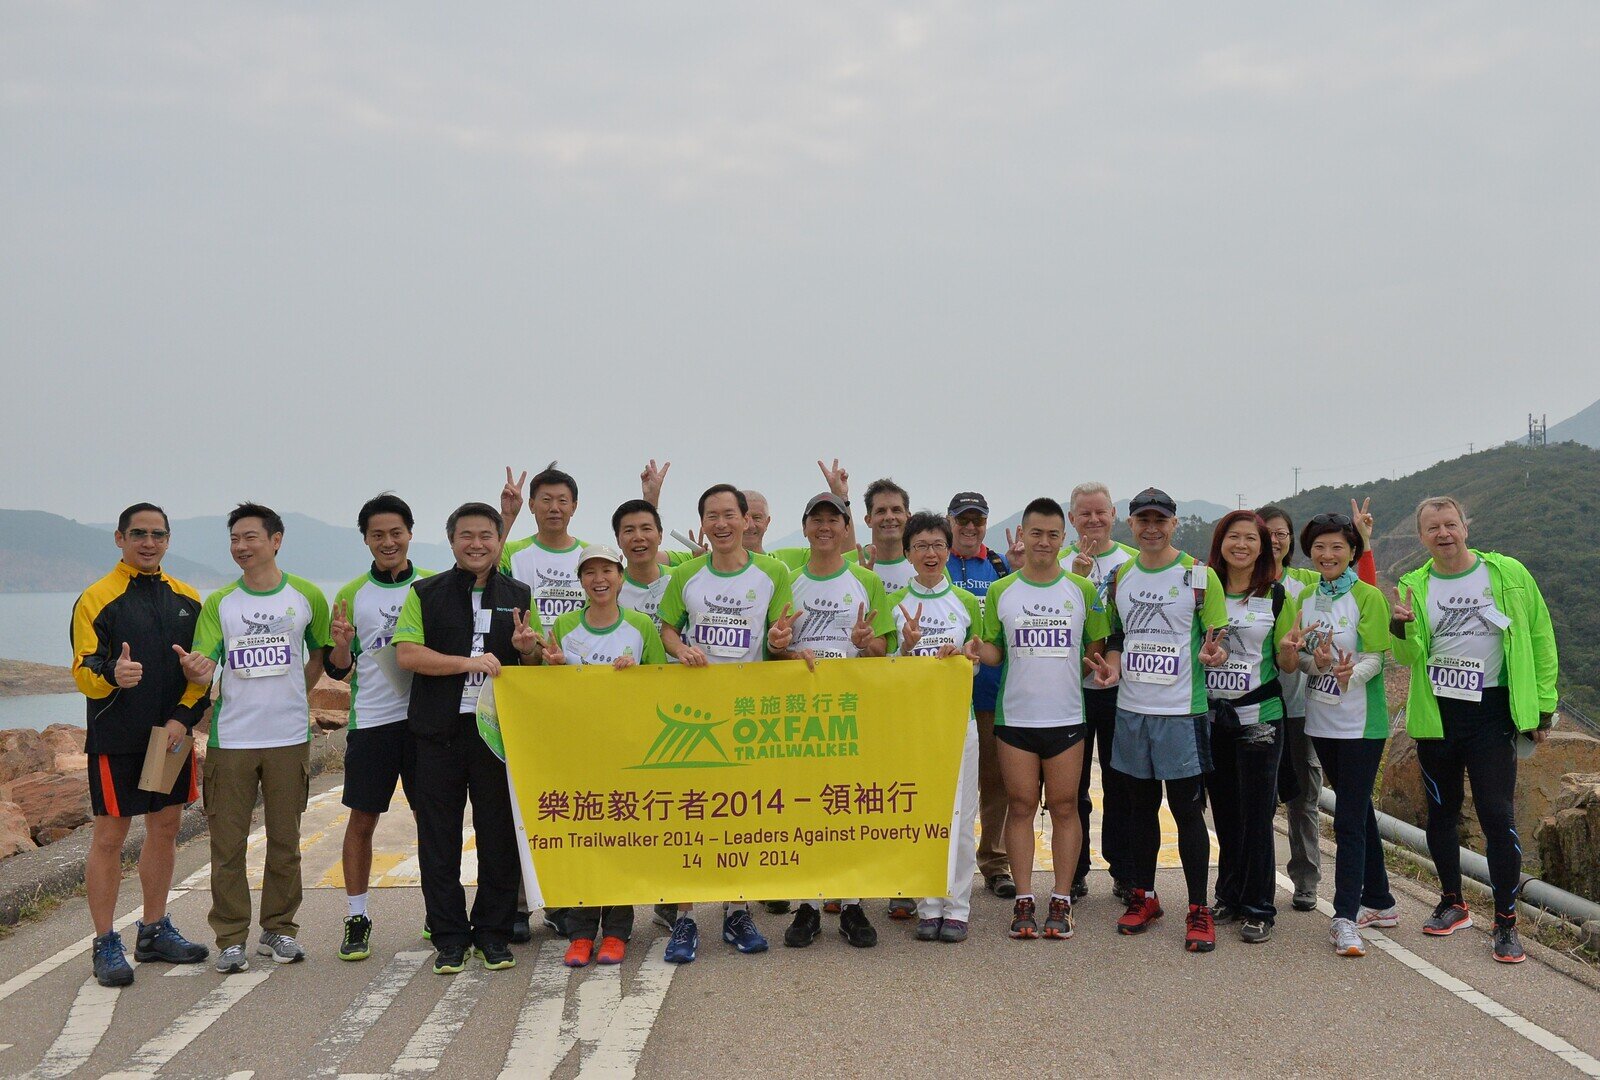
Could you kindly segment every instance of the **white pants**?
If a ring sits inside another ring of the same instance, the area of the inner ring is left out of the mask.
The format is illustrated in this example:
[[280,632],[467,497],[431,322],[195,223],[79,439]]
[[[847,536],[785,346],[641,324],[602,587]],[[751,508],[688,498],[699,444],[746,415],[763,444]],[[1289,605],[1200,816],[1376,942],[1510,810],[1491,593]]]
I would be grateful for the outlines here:
[[952,819],[948,870],[949,896],[922,898],[917,905],[918,919],[948,919],[964,922],[969,921],[971,896],[977,867],[975,829],[979,803],[978,776],[979,761],[978,736],[975,719],[970,716],[957,784]]

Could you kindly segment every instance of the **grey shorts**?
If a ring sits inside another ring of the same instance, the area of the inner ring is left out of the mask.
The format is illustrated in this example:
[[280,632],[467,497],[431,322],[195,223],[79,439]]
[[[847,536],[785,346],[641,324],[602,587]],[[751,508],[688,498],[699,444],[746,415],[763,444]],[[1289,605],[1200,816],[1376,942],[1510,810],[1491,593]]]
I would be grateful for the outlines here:
[[1164,780],[1188,778],[1212,772],[1211,748],[1208,713],[1191,716],[1154,716],[1135,713],[1119,708],[1116,713],[1116,726],[1112,746],[1112,768],[1134,778]]

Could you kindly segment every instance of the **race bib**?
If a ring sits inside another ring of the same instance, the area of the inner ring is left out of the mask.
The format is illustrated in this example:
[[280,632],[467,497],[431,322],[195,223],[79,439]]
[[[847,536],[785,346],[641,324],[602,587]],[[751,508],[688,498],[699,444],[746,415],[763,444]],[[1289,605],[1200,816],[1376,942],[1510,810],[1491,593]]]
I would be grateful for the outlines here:
[[1069,657],[1072,650],[1072,631],[1071,620],[1064,616],[1024,616],[1015,620],[1011,630],[1010,651],[1015,655],[1030,657]]
[[709,655],[727,658],[743,657],[751,651],[755,630],[749,617],[738,613],[708,612],[700,617],[693,629],[693,643]]
[[285,675],[291,670],[292,652],[288,634],[250,634],[231,639],[228,644],[227,655],[227,665],[239,678],[253,678]]
[[828,645],[805,645],[804,648],[809,648],[817,659],[847,659],[845,650],[836,646]]
[[918,656],[936,656],[940,648],[947,644],[959,647],[960,643],[958,643],[951,634],[925,634],[911,651],[911,655]]
[[1312,681],[1308,688],[1308,696],[1319,702],[1336,706],[1341,704],[1343,692],[1340,687],[1336,678],[1331,672],[1318,677]]
[[584,606],[584,594],[581,588],[575,584],[550,585],[541,589],[535,598],[535,605],[542,621],[548,626],[558,617],[570,611],[577,610]]
[[480,694],[488,678],[484,672],[471,672],[466,675],[460,705],[460,711],[467,713],[476,713]]
[[1240,697],[1253,689],[1254,673],[1252,665],[1247,661],[1230,659],[1218,667],[1205,669],[1205,682],[1208,693],[1223,698],[1230,699]]
[[1460,700],[1477,702],[1482,700],[1486,679],[1484,660],[1444,656],[1434,656],[1429,658],[1427,665],[1427,674],[1436,696]]
[[1123,675],[1131,681],[1159,685],[1170,685],[1177,680],[1179,667],[1180,649],[1174,644],[1146,641],[1130,642],[1126,647],[1122,660]]

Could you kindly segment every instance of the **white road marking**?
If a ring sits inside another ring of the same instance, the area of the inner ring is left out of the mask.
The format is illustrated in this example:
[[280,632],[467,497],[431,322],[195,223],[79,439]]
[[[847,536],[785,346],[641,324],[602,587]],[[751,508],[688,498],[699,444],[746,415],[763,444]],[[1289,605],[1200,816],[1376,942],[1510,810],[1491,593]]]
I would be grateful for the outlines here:
[[362,1040],[419,970],[431,953],[424,950],[397,953],[366,988],[336,1020],[328,1033],[312,1047],[311,1055],[315,1076],[336,1076],[343,1060]]
[[664,961],[665,939],[653,944],[635,976],[630,992],[613,1011],[610,1021],[594,1051],[585,1059],[578,1075],[579,1080],[591,1077],[631,1080],[664,1000],[676,967]]
[[575,1023],[576,1038],[581,1042],[591,1044],[599,1041],[621,1000],[620,965],[595,966],[579,984],[575,995],[577,1008]]
[[93,1054],[111,1023],[119,995],[119,989],[103,987],[92,976],[80,988],[69,1010],[64,1026],[39,1063],[27,1076],[31,1078],[52,1078],[66,1076],[83,1065]]
[[[1458,978],[1447,973],[1393,940],[1380,931],[1369,927],[1360,930],[1361,934],[1379,949],[1397,960],[1406,967],[1460,999],[1499,1021],[1537,1046],[1550,1052],[1585,1075],[1600,1078],[1600,1061],[1553,1033],[1529,1020]],[[1318,898],[1317,910],[1331,918],[1335,915],[1329,900]],[[1286,875],[1279,872],[1276,876],[1279,886],[1292,893],[1295,885]]]
[[167,970],[163,973],[163,977],[189,977],[202,974],[211,967],[210,965],[203,963],[169,965]]
[[512,1041],[498,1080],[541,1080],[551,1075],[570,1049],[573,1041],[563,1033],[561,1020],[572,971],[562,965],[563,945],[558,941],[546,941],[540,947],[534,963],[529,989],[515,1027]]
[[252,1080],[254,1074],[254,1070],[247,1070],[233,1073],[228,1075],[224,1080]]
[[450,977],[450,986],[421,1025],[417,1028],[391,1067],[390,1073],[431,1073],[439,1067],[440,1059],[464,1024],[487,982],[488,974],[481,967],[470,966],[458,974]]
[[252,971],[230,976],[172,1023],[166,1030],[149,1040],[126,1062],[123,1070],[106,1075],[102,1080],[134,1080],[145,1077],[153,1077],[175,1056],[192,1043],[231,1008],[235,1006],[257,986],[267,979],[270,973],[269,969]]

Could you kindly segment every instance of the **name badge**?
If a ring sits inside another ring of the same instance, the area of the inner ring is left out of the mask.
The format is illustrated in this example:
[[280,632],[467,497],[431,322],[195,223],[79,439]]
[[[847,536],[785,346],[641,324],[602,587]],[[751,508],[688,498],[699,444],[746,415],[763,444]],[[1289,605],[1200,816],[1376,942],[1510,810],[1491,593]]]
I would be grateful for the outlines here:
[[1257,596],[1248,598],[1246,602],[1246,610],[1253,613],[1270,615],[1272,611],[1272,602],[1270,597],[1261,597]]
[[1489,605],[1479,611],[1481,617],[1502,631],[1508,629],[1511,625],[1511,620],[1495,606]]
[[227,647],[227,666],[237,676],[243,678],[253,678],[285,675],[289,672],[292,660],[292,651],[287,634],[250,634],[231,639]]
[[1145,641],[1127,643],[1122,660],[1123,677],[1135,682],[1159,685],[1171,685],[1178,679],[1179,649],[1175,644]]
[[1050,657],[1061,658],[1070,656],[1072,651],[1072,629],[1071,620],[1064,616],[1027,616],[1016,619],[1011,631],[1010,650],[1015,655],[1030,657]]
[[484,610],[480,609],[474,613],[474,626],[473,630],[474,634],[488,634],[491,628],[492,614],[492,610]]
[[1427,664],[1427,674],[1436,696],[1460,700],[1477,702],[1482,700],[1486,679],[1484,660],[1449,656],[1431,656]]
[[725,658],[739,658],[748,655],[752,648],[755,632],[750,617],[740,613],[709,612],[699,617],[693,628],[693,643],[709,655]]
[[1219,667],[1205,669],[1205,682],[1208,693],[1218,697],[1230,699],[1240,697],[1253,689],[1254,675],[1253,667],[1249,661],[1230,659]]
[[1316,595],[1314,602],[1314,609],[1319,612],[1326,613],[1331,613],[1333,610],[1334,602],[1332,598],[1319,591]]
[[1207,590],[1209,578],[1203,563],[1195,562],[1186,572],[1186,582],[1188,587],[1199,590]]
[[1308,688],[1308,696],[1321,703],[1337,706],[1342,702],[1342,691],[1335,676],[1330,672],[1315,679]]

